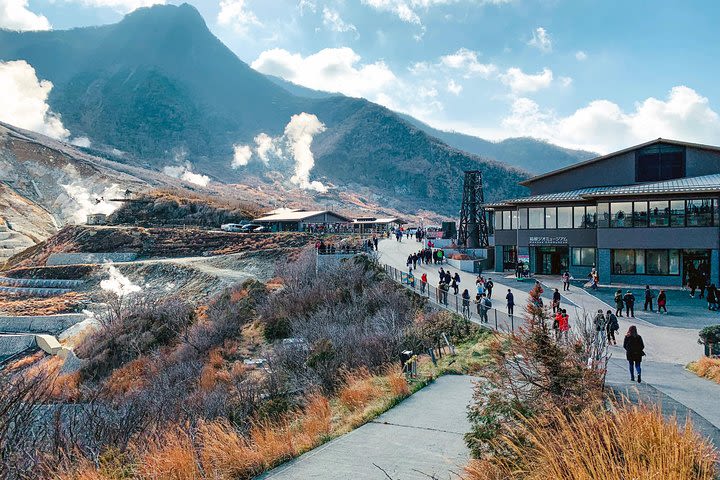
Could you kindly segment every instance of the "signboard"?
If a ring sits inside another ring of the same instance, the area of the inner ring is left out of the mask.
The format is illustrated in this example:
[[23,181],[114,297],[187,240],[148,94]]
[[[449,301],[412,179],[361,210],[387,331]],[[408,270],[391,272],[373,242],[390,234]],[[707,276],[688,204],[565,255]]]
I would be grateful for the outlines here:
[[529,236],[529,245],[568,245],[568,240],[567,236]]
[[517,257],[517,262],[520,263],[527,265],[529,264],[530,258],[529,254],[518,254]]

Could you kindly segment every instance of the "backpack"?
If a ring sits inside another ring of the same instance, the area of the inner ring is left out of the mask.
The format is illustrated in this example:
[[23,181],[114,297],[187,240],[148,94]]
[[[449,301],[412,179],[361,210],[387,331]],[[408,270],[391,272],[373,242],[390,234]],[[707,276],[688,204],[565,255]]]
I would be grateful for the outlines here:
[[492,303],[490,299],[486,298],[484,302],[484,304],[488,309],[492,308]]

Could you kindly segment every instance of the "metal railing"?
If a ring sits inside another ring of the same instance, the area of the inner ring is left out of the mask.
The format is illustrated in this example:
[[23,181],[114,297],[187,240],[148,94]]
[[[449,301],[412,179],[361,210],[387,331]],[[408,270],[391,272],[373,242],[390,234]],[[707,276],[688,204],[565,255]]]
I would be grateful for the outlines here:
[[385,271],[391,279],[426,299],[435,306],[453,312],[478,325],[498,331],[513,332],[516,320],[516,316],[494,308],[488,308],[485,314],[482,310],[472,296],[469,300],[463,299],[460,294],[455,294],[451,291],[445,291],[428,283],[423,283],[420,278],[386,264],[381,264]]

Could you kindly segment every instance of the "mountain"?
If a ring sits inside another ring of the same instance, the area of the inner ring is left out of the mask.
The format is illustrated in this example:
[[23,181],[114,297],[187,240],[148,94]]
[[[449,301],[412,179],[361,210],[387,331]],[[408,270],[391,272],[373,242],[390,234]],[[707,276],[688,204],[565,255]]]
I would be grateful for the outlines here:
[[427,209],[454,216],[459,208],[463,169],[482,169],[486,178],[486,197],[491,200],[525,193],[516,183],[529,175],[523,170],[452,148],[383,107],[361,99],[338,96],[309,97],[287,90],[249,67],[213,36],[194,7],[186,4],[157,6],[135,10],[117,24],[63,31],[25,32],[0,31],[0,60],[25,60],[35,68],[39,78],[51,80],[54,86],[48,102],[74,136],[88,136],[96,147],[128,152],[126,161],[159,169],[189,160],[196,170],[224,183],[244,183],[252,177],[275,179],[277,172],[288,180],[293,173],[287,163],[280,162],[266,166],[259,161],[238,169],[231,168],[234,144],[252,144],[255,136],[263,132],[272,137],[281,136],[292,115],[304,112],[317,116],[327,129],[315,136],[312,147],[316,163],[311,175],[342,190],[368,188],[372,194],[409,212]]

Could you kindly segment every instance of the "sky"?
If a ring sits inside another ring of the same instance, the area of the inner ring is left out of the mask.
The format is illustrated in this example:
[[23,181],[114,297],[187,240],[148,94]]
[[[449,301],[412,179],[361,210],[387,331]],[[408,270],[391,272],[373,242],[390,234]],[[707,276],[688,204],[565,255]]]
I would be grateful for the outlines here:
[[[720,17],[720,2],[712,0],[681,1],[551,0],[198,0],[191,3],[200,11],[212,32],[254,69],[281,77],[307,87],[361,97],[411,115],[437,128],[462,132],[493,140],[529,135],[568,147],[605,153],[659,137],[720,145],[720,62],[720,31],[713,22]],[[18,30],[57,29],[113,23],[133,9],[159,2],[152,0],[0,0],[0,27]]]

